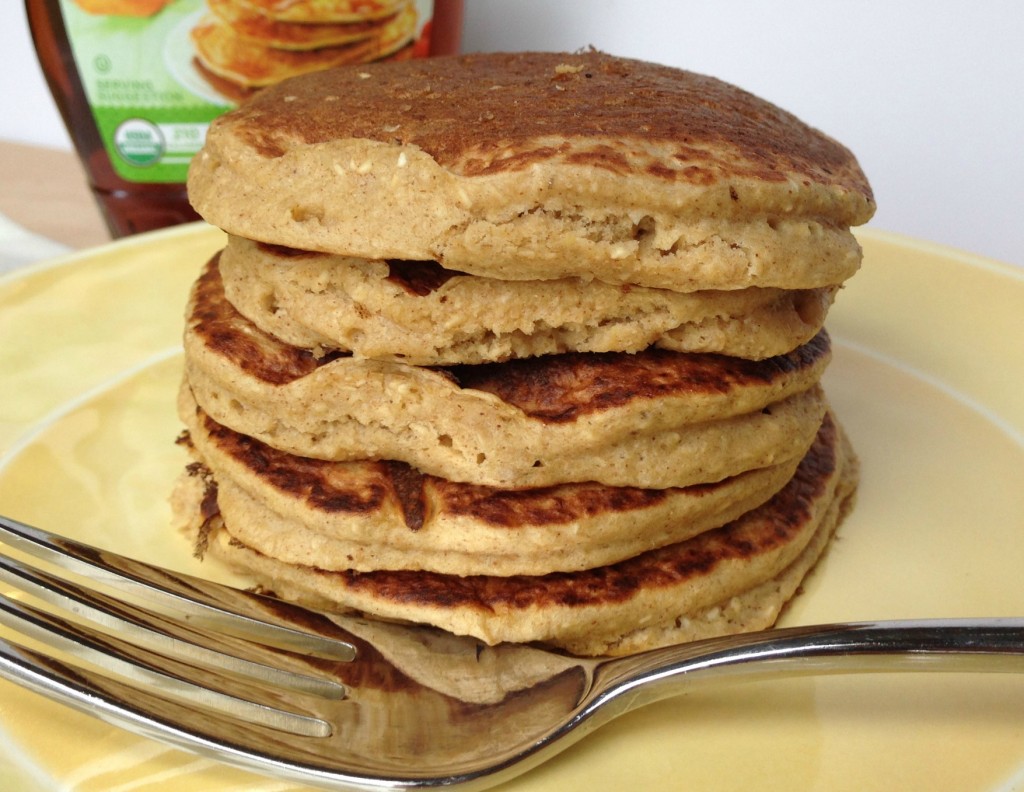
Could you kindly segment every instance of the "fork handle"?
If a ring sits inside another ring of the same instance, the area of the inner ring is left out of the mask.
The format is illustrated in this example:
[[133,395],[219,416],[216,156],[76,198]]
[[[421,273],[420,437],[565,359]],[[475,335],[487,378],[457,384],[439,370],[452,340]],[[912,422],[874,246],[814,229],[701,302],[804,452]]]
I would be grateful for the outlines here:
[[731,680],[752,680],[783,676],[902,671],[985,672],[1024,672],[1024,618],[975,618],[865,622],[808,627],[779,628],[758,633],[737,635],[651,651],[634,657],[618,659],[606,667],[616,679],[606,679],[607,685],[596,685],[619,695],[632,692],[623,703],[629,709],[679,693],[692,681]]

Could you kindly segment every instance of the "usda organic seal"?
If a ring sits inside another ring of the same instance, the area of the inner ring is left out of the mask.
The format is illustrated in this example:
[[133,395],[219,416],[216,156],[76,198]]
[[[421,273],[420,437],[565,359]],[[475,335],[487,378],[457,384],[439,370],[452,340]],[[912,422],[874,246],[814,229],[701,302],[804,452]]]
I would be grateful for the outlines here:
[[117,151],[122,158],[132,165],[143,167],[153,165],[159,161],[165,150],[165,141],[160,130],[155,124],[143,119],[133,118],[122,122],[115,131],[114,142]]

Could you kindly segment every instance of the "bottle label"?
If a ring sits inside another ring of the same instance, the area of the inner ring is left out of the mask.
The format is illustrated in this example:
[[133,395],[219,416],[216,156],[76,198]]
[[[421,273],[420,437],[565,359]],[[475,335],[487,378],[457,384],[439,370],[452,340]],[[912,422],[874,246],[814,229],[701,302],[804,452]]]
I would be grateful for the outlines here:
[[[191,157],[201,149],[209,123],[256,91],[286,77],[336,65],[427,55],[433,10],[433,0],[380,0],[374,3],[317,3],[305,0],[287,3],[253,0],[60,0],[66,31],[76,65],[101,138],[117,175],[128,182],[183,183]],[[369,10],[367,17],[337,13],[342,6]],[[321,16],[333,10],[333,19]]]

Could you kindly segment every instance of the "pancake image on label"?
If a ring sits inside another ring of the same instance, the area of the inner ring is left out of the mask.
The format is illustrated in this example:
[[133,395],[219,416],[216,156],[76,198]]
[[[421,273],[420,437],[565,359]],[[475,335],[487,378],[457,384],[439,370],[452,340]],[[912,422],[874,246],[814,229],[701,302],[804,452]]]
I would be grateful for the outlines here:
[[213,123],[188,176],[192,204],[205,219],[232,234],[267,243],[369,259],[433,260],[450,270],[506,280],[545,280],[571,277],[684,291],[762,287],[810,289],[839,285],[860,267],[861,251],[849,228],[870,219],[875,200],[857,161],[845,147],[777,107],[724,82],[685,71],[591,51],[578,53],[497,53],[374,64],[305,75],[265,91]]
[[650,349],[633,354],[564,354],[484,365],[430,368],[341,356],[320,358],[272,338],[248,322],[225,300],[215,258],[194,288],[184,337],[187,385],[200,407],[217,422],[289,453],[333,460],[384,459],[401,461],[440,478],[497,487],[531,487],[590,480],[612,485],[664,488],[711,482],[801,455],[810,444],[826,408],[818,381],[830,358],[829,339],[824,332],[789,354],[760,361]]
[[267,86],[306,72],[379,60],[400,60],[410,57],[419,21],[415,4],[409,0],[393,3],[369,3],[364,7],[349,3],[266,3],[244,0],[208,0],[209,13],[189,32],[195,51],[194,66],[209,84],[229,100],[240,103]]
[[416,10],[410,5],[392,20],[381,26],[375,35],[343,45],[304,50],[267,46],[239,36],[229,25],[211,15],[196,25],[190,33],[200,63],[211,72],[244,88],[262,88],[306,72],[374,60],[393,54],[411,41],[416,28]]
[[[856,482],[856,461],[831,415],[823,423],[817,439],[786,486],[769,501],[724,526],[614,564],[583,571],[532,576],[456,576],[418,571],[332,571],[284,562],[251,549],[225,531],[222,517],[211,503],[216,496],[215,485],[190,476],[191,492],[178,493],[179,522],[187,524],[203,550],[223,559],[281,597],[317,608],[359,612],[385,619],[430,624],[459,635],[471,635],[488,644],[540,641],[580,654],[614,654],[728,632],[769,627],[823,551],[849,504]],[[202,500],[208,501],[205,516],[199,508]]]
[[75,4],[89,14],[139,17],[150,17],[160,11],[173,0],[74,0]]
[[217,479],[219,507],[231,534],[260,552],[285,561],[331,569],[423,569],[450,574],[535,574],[583,569],[614,562],[689,537],[732,520],[773,496],[792,476],[800,457],[712,484],[660,490],[605,486],[592,482],[507,491],[428,476],[404,464],[390,461],[330,462],[289,455],[214,423],[191,402],[183,405],[191,453]]
[[342,22],[290,22],[276,19],[237,0],[207,0],[208,9],[221,21],[226,24],[237,37],[268,47],[287,50],[307,50],[347,44],[382,36],[384,27],[399,13],[397,9],[389,15],[376,18]]
[[392,16],[406,4],[408,0],[234,0],[237,6],[279,21],[308,24],[327,23],[350,23],[365,20],[377,20]]
[[471,364],[567,352],[637,352],[652,345],[673,351],[712,352],[757,360],[784,354],[811,340],[821,328],[839,286],[797,290],[752,287],[733,291],[680,292],[567,278],[542,281],[504,281],[450,271],[431,261],[372,261],[256,243],[239,237],[231,237],[218,262],[227,298],[237,310],[262,330],[289,344],[322,353],[341,350],[362,357],[426,365]]

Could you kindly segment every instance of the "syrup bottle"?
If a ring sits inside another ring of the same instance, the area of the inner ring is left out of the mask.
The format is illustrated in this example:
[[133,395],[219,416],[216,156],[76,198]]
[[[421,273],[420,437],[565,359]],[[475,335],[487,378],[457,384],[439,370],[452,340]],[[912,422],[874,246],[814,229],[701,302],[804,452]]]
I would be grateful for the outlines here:
[[[199,219],[187,200],[185,183],[189,161],[202,145],[210,122],[274,79],[272,65],[281,62],[290,73],[336,63],[457,53],[461,32],[462,0],[400,0],[368,5],[385,7],[372,19],[312,19],[273,19],[261,29],[261,12],[318,7],[311,3],[249,3],[249,21],[232,25],[212,14],[204,0],[25,0],[28,20],[42,69],[111,234],[118,237]],[[204,30],[220,37],[204,56],[198,34]],[[245,71],[245,63],[267,67],[261,75]],[[282,42],[278,34],[259,31],[292,32],[291,41]],[[301,48],[308,30],[309,44]]]

